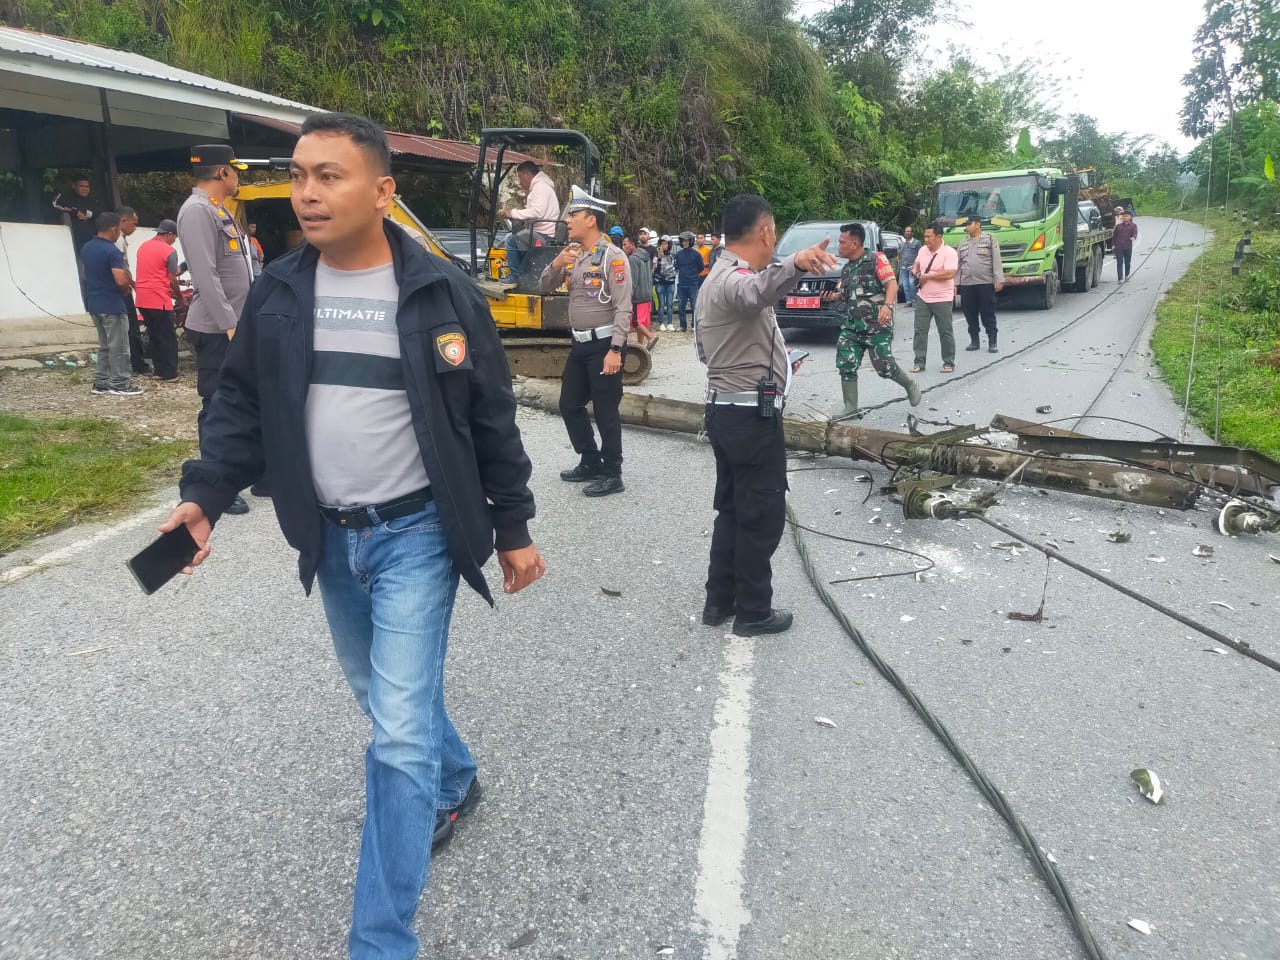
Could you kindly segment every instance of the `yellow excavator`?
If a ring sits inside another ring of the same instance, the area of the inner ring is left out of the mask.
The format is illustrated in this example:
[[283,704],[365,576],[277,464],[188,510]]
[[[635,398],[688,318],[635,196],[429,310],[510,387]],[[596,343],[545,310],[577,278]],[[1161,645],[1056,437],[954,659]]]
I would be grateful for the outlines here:
[[[539,278],[544,268],[567,246],[567,226],[561,219],[542,224],[522,222],[535,236],[535,243],[523,256],[518,276],[510,273],[497,219],[502,184],[514,166],[504,158],[508,150],[521,151],[527,147],[549,147],[560,152],[580,154],[584,183],[593,195],[599,196],[600,152],[588,137],[575,130],[528,128],[484,128],[479,142],[480,162],[473,173],[470,202],[472,272],[488,299],[513,373],[538,378],[559,378],[571,345],[567,290],[562,288],[549,294],[540,293]],[[652,367],[647,349],[631,343],[626,350],[622,375],[625,385],[642,383]],[[489,251],[486,264],[477,263],[475,251],[482,245]]]
[[[600,152],[586,136],[573,130],[513,128],[486,128],[480,133],[479,160],[472,176],[470,203],[470,262],[451,253],[441,239],[414,214],[397,194],[387,214],[428,251],[468,272],[486,295],[513,374],[539,378],[559,378],[571,346],[567,291],[563,288],[546,295],[538,287],[539,273],[567,244],[566,226],[561,220],[549,225],[550,239],[539,239],[524,257],[518,277],[510,275],[497,221],[500,189],[515,164],[504,155],[526,146],[541,146],[566,151],[580,151],[585,179],[597,196]],[[290,203],[291,183],[285,180],[241,185],[237,196],[225,204],[244,230],[251,221],[269,258],[295,248],[303,239]],[[633,385],[645,380],[651,368],[650,356],[644,348],[632,343],[625,353],[623,384]],[[288,157],[246,162],[254,166],[288,169]],[[479,262],[475,251],[481,241],[489,252],[484,263]]]

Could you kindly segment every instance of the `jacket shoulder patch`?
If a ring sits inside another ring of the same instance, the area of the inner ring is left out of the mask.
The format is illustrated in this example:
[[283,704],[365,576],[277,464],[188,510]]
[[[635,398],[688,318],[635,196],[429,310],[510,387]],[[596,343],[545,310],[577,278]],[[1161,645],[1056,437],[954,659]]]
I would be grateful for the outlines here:
[[437,353],[441,359],[451,367],[456,368],[461,366],[468,358],[468,349],[465,335],[460,332],[451,331],[438,335],[435,340]]

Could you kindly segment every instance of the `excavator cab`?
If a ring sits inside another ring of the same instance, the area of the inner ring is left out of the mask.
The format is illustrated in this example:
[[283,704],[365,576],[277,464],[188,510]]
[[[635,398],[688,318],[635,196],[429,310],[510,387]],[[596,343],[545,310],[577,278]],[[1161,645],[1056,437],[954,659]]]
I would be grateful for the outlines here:
[[[516,156],[525,160],[524,148],[550,148],[572,168],[573,180],[598,195],[601,160],[599,150],[586,135],[574,130],[534,128],[486,128],[481,131],[478,162],[472,177],[470,212],[472,274],[487,297],[513,374],[542,378],[560,377],[571,344],[567,291],[563,288],[545,295],[538,288],[541,271],[567,246],[567,225],[564,221],[500,223],[497,215],[504,206],[501,189],[515,173]],[[647,350],[632,343],[626,350],[622,374],[624,384],[634,385],[646,378],[652,365]],[[511,275],[504,240],[509,229],[530,230],[530,244],[523,257],[518,275]],[[479,262],[476,250],[489,250],[485,263]]]

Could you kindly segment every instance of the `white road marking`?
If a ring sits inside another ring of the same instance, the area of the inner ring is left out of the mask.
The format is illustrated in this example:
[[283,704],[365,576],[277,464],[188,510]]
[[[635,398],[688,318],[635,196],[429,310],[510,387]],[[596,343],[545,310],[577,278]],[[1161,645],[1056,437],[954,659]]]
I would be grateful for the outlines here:
[[719,677],[719,693],[714,712],[714,727],[710,735],[711,753],[698,858],[699,868],[695,899],[696,910],[709,935],[704,960],[735,960],[742,928],[751,921],[751,914],[744,902],[744,862],[749,823],[747,798],[749,782],[751,690],[754,655],[752,639],[728,634],[725,666]]
[[0,584],[7,585],[48,568],[65,562],[94,545],[148,522],[153,522],[160,516],[168,512],[170,508],[166,507],[140,513],[40,557],[28,564],[14,567],[0,574]]

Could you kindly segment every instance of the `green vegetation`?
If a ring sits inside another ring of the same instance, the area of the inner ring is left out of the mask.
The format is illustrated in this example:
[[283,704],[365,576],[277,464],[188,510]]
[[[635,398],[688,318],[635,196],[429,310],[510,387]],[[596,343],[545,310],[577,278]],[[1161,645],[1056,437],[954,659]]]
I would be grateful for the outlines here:
[[603,150],[605,191],[619,199],[621,220],[668,228],[711,225],[727,196],[746,190],[768,195],[782,224],[801,217],[870,216],[896,225],[920,219],[919,200],[939,174],[1009,166],[1020,128],[1052,132],[1038,152],[1059,164],[1113,169],[1122,177],[1170,176],[1166,152],[1142,139],[1101,138],[1091,117],[1059,117],[1058,105],[1073,100],[1041,63],[1003,59],[987,70],[957,51],[920,63],[920,32],[953,12],[935,0],[839,0],[803,21],[790,0],[254,0],[0,0],[0,21],[143,53],[181,67],[319,106],[365,113],[393,129],[470,140],[482,126],[570,126],[586,132]]
[[1185,396],[1194,335],[1194,369],[1189,410],[1196,423],[1212,437],[1218,422],[1220,442],[1252,448],[1280,460],[1280,238],[1275,231],[1254,234],[1252,255],[1244,258],[1239,276],[1232,276],[1231,267],[1243,227],[1215,209],[1208,220],[1215,234],[1205,253],[1171,289],[1157,310],[1157,326],[1153,339],[1156,358],[1175,398],[1181,402]]
[[100,519],[120,509],[136,506],[138,497],[163,481],[173,482],[175,465],[194,452],[194,444],[186,441],[155,441],[138,435],[113,421],[82,419],[41,421],[0,413],[0,556],[33,538],[79,520]]

